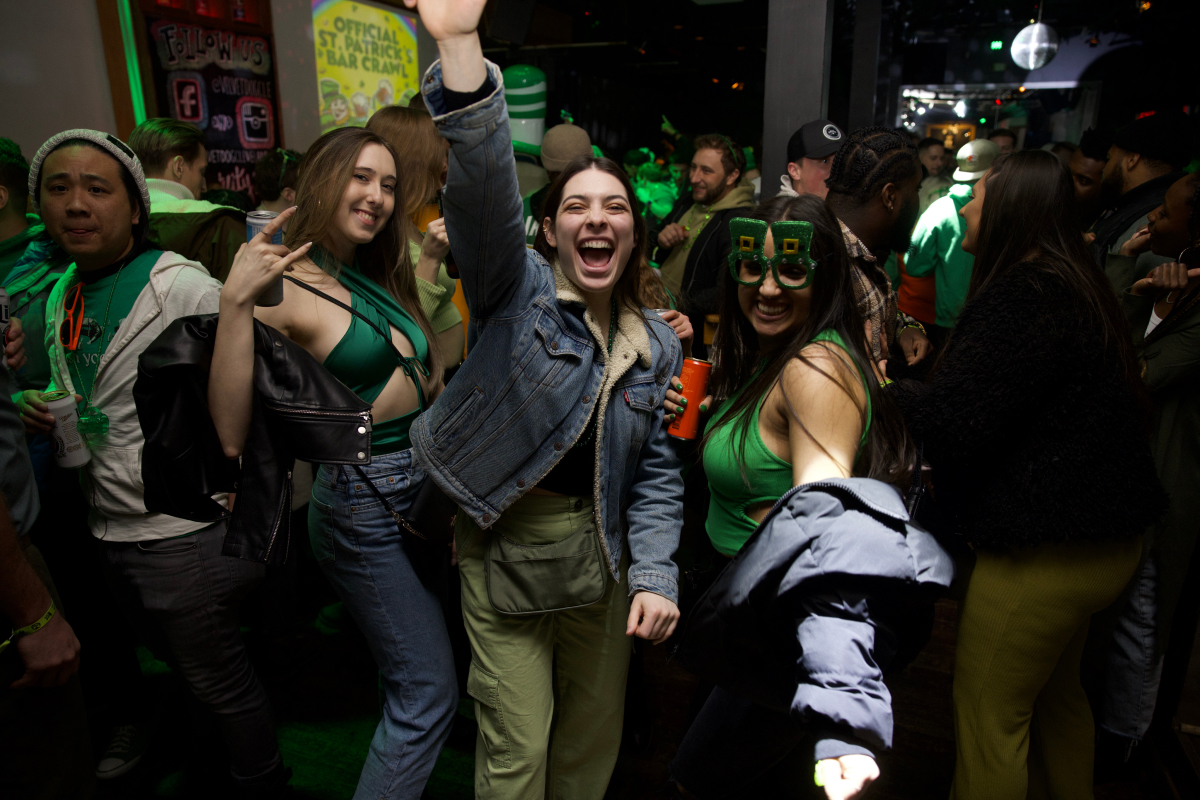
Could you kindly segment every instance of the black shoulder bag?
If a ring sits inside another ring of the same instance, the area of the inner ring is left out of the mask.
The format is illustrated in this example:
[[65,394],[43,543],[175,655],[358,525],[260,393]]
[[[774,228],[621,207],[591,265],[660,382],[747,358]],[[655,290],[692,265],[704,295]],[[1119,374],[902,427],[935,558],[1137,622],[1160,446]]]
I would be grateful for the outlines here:
[[[359,466],[355,464],[354,468],[364,483],[390,513],[405,538],[417,545],[448,547],[453,537],[454,520],[458,509],[455,503],[440,490],[432,479],[427,476],[421,484],[407,517],[397,512],[389,499],[384,496]],[[396,347],[391,337],[367,317],[341,301],[289,275],[284,275],[287,280],[345,310],[368,325],[387,342],[393,351],[406,375],[413,381],[417,391],[419,410],[424,411],[426,407],[424,394],[418,369],[412,362],[420,362],[414,357],[406,357]]]

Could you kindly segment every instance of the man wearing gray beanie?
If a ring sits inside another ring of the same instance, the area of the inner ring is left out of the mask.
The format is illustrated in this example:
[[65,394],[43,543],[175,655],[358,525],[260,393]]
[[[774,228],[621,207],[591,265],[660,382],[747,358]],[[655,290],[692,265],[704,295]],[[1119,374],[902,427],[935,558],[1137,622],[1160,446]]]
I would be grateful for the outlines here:
[[[218,720],[230,756],[233,780],[247,797],[274,797],[289,778],[280,758],[267,696],[255,675],[238,629],[241,598],[264,577],[264,565],[220,555],[226,522],[211,525],[146,511],[140,463],[144,439],[132,394],[140,355],[175,318],[218,311],[221,285],[199,264],[156,248],[145,239],[150,203],[142,166],[133,151],[113,135],[78,128],[54,135],[40,148],[30,167],[29,192],[50,236],[75,261],[57,281],[47,305],[51,387],[74,393],[90,459],[82,468],[82,485],[90,507],[89,526],[100,541],[105,572],[141,631]],[[26,391],[19,404],[28,431],[48,432],[54,420],[37,391]],[[118,753],[99,762],[98,778],[114,777],[132,767],[133,758]]]

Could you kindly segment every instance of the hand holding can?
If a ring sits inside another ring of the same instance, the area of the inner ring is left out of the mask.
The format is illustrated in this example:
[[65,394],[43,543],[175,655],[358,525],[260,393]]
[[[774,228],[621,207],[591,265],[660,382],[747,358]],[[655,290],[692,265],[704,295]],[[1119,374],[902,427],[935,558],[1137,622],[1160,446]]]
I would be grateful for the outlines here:
[[[668,433],[673,437],[686,440],[695,440],[699,432],[701,411],[707,396],[708,385],[712,366],[711,362],[699,359],[686,358],[680,375],[676,385],[682,384],[682,391],[677,396],[675,416],[668,429]],[[677,409],[682,406],[681,412]]]
[[50,434],[57,466],[67,468],[75,468],[82,467],[90,461],[90,452],[79,429],[76,397],[70,392],[62,390],[43,394],[41,399],[55,419]]
[[[258,233],[263,233],[268,224],[275,218],[279,216],[278,212],[262,210],[248,212],[246,218],[246,242],[251,242]],[[283,299],[283,279],[281,275],[277,280],[273,281],[256,299],[255,305],[265,307],[271,307],[279,305]],[[272,234],[268,234],[272,245],[283,245],[283,230],[280,226]]]

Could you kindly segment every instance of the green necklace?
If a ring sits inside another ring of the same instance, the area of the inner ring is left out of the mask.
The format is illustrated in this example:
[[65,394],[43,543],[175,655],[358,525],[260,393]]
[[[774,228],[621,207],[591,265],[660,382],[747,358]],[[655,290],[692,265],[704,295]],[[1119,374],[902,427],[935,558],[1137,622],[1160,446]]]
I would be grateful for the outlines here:
[[[691,233],[691,226],[693,224],[693,215],[697,206],[693,205],[689,211],[688,220],[689,224],[682,226],[684,231],[688,233],[688,238],[681,248],[685,251],[690,249],[695,240]],[[704,218],[700,227],[702,229],[704,224],[712,217],[711,206],[706,209]]]
[[[578,448],[590,446],[595,438],[598,417],[600,411],[593,411],[586,430],[575,443],[574,447]],[[610,323],[607,340],[607,353],[611,357],[618,320],[618,308],[617,301],[614,295],[611,302],[611,310]]]
[[[84,408],[79,414],[78,431],[84,434],[107,434],[109,427],[109,418],[102,411],[91,404],[91,398],[98,375],[99,363],[93,376],[91,386],[84,391],[82,375],[76,362],[78,357],[76,351],[69,351],[67,361],[69,369],[76,384],[84,398]],[[125,264],[117,269],[108,297],[103,321],[100,327],[101,356],[105,348],[104,338],[106,334],[112,300]]]

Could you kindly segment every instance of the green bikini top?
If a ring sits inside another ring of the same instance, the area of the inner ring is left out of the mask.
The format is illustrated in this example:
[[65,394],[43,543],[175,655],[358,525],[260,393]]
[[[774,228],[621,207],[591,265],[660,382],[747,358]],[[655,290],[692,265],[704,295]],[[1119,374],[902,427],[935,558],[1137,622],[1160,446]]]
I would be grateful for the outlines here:
[[[711,493],[710,507],[705,529],[718,552],[731,557],[736,554],[758,527],[758,523],[746,513],[750,507],[764,503],[774,503],[793,487],[793,466],[770,450],[763,441],[759,429],[760,410],[766,395],[752,408],[744,451],[746,476],[750,485],[744,480],[737,460],[738,438],[735,434],[735,418],[726,419],[725,414],[740,395],[740,391],[715,410],[709,425],[712,435],[703,452],[703,462]],[[813,337],[813,341],[827,341],[845,350],[844,341],[834,329],[826,329]],[[872,417],[870,395],[868,390],[866,422],[860,440],[859,453],[865,444]],[[866,378],[860,374],[866,390]]]
[[[363,274],[356,265],[348,266],[336,261],[327,251],[314,246],[317,256],[313,261],[333,275],[350,291],[352,315],[349,328],[322,363],[326,369],[366,402],[373,404],[399,366],[413,382],[418,392],[418,408],[410,413],[373,425],[371,454],[380,456],[410,447],[409,431],[416,418],[426,407],[421,381],[422,375],[428,375],[429,344],[419,324],[387,291]],[[382,333],[390,333],[391,327],[398,329],[411,341],[416,355],[408,358],[398,355],[390,339],[384,340]],[[313,287],[294,281],[311,292]],[[370,325],[357,315],[370,319]]]

